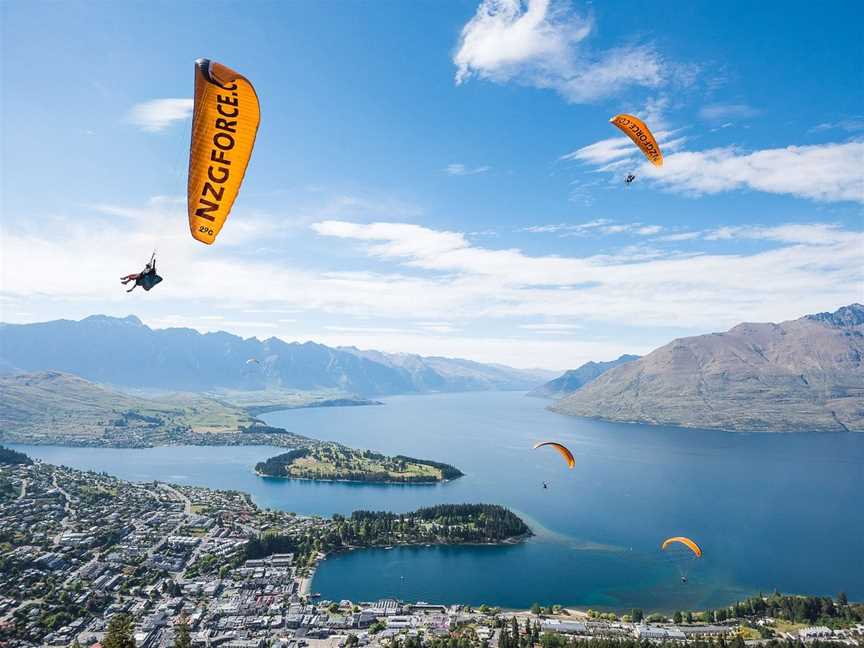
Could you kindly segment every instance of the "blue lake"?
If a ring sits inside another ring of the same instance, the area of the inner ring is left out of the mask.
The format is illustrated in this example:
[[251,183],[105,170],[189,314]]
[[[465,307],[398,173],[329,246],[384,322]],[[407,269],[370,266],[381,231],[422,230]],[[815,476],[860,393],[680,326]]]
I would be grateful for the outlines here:
[[[511,392],[392,397],[383,406],[294,410],[265,414],[267,422],[308,436],[376,450],[443,461],[459,467],[467,476],[446,484],[427,486],[390,486],[263,479],[252,474],[253,463],[282,450],[265,447],[195,447],[122,450],[25,446],[25,452],[49,462],[102,471],[132,480],[163,480],[250,492],[258,505],[309,514],[349,513],[357,509],[404,511],[442,502],[484,502],[504,504],[525,517],[538,536],[522,545],[499,547],[413,547],[349,552],[322,562],[312,587],[328,599],[370,600],[393,594],[403,599],[526,607],[535,601],[611,608],[690,609],[721,605],[759,590],[827,594],[846,591],[851,598],[864,599],[864,514],[860,503],[864,481],[864,434],[744,434],[607,423],[557,415],[544,409],[548,402]],[[678,568],[657,550],[662,538],[682,534],[698,540],[706,555],[690,567],[687,584],[680,582]],[[566,444],[576,455],[576,469],[569,470],[553,449],[530,450],[533,442],[550,438]]]

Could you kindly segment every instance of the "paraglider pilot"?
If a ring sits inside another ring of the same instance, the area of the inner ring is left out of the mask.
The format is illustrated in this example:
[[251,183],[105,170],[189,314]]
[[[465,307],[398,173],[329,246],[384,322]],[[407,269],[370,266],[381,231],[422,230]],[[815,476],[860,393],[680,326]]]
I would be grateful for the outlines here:
[[630,184],[635,180],[636,176],[633,174],[628,174],[625,179],[625,183],[629,185]]
[[125,292],[130,292],[140,285],[146,292],[163,280],[156,272],[155,251],[142,272],[123,276],[120,280],[124,286],[133,281],[136,282]]

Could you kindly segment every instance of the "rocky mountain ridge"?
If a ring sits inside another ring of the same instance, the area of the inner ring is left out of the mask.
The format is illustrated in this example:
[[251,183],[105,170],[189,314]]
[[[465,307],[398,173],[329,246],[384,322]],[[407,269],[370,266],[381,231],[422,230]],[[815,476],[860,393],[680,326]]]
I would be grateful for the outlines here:
[[742,323],[725,332],[678,339],[633,362],[616,367],[552,406],[553,410],[566,414],[620,421],[756,432],[824,431],[864,431],[864,306],[852,303],[833,312],[810,315],[782,323]]

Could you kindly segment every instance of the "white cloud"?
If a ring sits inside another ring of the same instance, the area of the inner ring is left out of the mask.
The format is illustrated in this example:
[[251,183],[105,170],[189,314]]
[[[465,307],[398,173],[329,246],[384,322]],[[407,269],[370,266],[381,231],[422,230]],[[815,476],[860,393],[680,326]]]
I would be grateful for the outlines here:
[[156,99],[137,104],[130,110],[127,117],[130,122],[146,132],[155,132],[163,130],[178,121],[182,121],[191,117],[193,109],[193,100],[182,98],[165,98],[163,99]]
[[[864,270],[864,236],[859,232],[828,227],[795,230],[796,225],[765,229],[764,235],[779,243],[771,249],[745,254],[711,254],[671,255],[659,251],[590,257],[529,256],[516,249],[496,250],[474,246],[459,234],[397,223],[352,224],[330,222],[315,228],[322,234],[366,242],[368,255],[384,260],[392,260],[406,267],[430,271],[449,287],[452,302],[451,316],[465,316],[465,306],[486,317],[539,316],[663,325],[700,326],[715,330],[742,320],[781,320],[860,299]],[[418,295],[416,304],[425,303],[425,296]]]
[[[597,338],[602,331],[619,327],[674,327],[678,330],[721,330],[742,320],[777,321],[861,300],[864,281],[864,238],[861,233],[824,223],[767,227],[758,225],[701,231],[700,238],[722,237],[724,250],[736,249],[738,239],[762,239],[758,252],[749,244],[742,253],[710,254],[696,251],[688,256],[637,246],[616,250],[615,254],[584,256],[529,255],[518,249],[496,249],[478,245],[462,232],[437,230],[410,223],[319,221],[313,231],[329,238],[335,271],[321,258],[313,267],[294,265],[286,255],[248,255],[234,246],[207,247],[190,242],[183,206],[164,198],[136,207],[103,205],[87,218],[27,219],[5,222],[0,245],[3,279],[0,291],[4,313],[30,312],[69,316],[101,312],[118,315],[134,312],[149,322],[212,329],[225,327],[242,334],[274,335],[391,350],[456,355],[521,365],[572,366],[588,359],[649,350],[618,339],[607,344]],[[126,295],[117,278],[138,269],[158,241],[163,284],[151,292]],[[667,335],[642,336],[640,344],[665,341]],[[374,272],[366,258],[352,259],[351,250],[359,248],[361,255],[375,259]],[[589,230],[616,224],[597,220]],[[498,334],[510,327],[524,336]],[[577,322],[585,326],[585,332],[567,327]]]
[[533,233],[554,233],[561,237],[621,234],[626,233],[643,236],[648,236],[656,234],[662,231],[663,227],[659,225],[645,225],[639,222],[629,223],[615,223],[608,219],[597,219],[583,223],[571,224],[565,223],[538,225],[524,227],[518,231]]
[[746,104],[713,104],[702,107],[699,112],[700,117],[708,121],[725,121],[729,119],[744,119],[753,117],[759,114],[759,111]]
[[711,194],[740,189],[750,189],[770,193],[791,195],[821,201],[847,201],[864,202],[864,142],[797,146],[743,153],[731,148],[719,148],[696,152],[685,151],[665,157],[663,167],[658,169],[646,164],[642,167],[641,175],[650,177],[671,190],[697,194]]
[[657,238],[656,240],[662,242],[676,242],[693,240],[701,238],[702,234],[699,232],[682,232],[678,233],[668,234]]
[[847,132],[855,132],[864,130],[864,117],[851,117],[842,119],[836,122],[828,122],[822,123],[810,129],[810,132],[819,132],[836,129],[843,130]]
[[568,323],[556,323],[521,324],[518,328],[527,330],[542,334],[555,335],[566,335],[570,334],[575,330],[583,329],[583,325]]
[[657,87],[675,77],[680,79],[673,66],[665,64],[660,55],[649,45],[626,46],[593,53],[582,44],[593,30],[592,20],[576,14],[566,2],[559,0],[483,0],[472,18],[463,28],[453,61],[457,68],[455,78],[458,85],[474,76],[502,83],[510,81],[542,88],[554,89],[567,100],[575,103],[590,102],[616,93],[628,86]]
[[[614,137],[601,140],[561,156],[560,160],[575,161],[597,166],[603,165],[600,170],[611,170],[617,168],[616,163],[622,162],[629,163],[634,160],[641,159],[642,153],[628,137]],[[667,154],[681,149],[688,139],[684,137],[677,137],[678,131],[661,130],[656,132],[655,136],[662,151]]]
[[735,226],[718,228],[704,233],[704,239],[709,240],[751,239],[775,241],[785,243],[797,243],[811,245],[828,245],[850,243],[860,240],[858,233],[842,229],[839,225],[824,223],[815,223],[811,224],[786,224],[775,226]]
[[[667,139],[675,134],[666,132],[657,135],[664,154],[664,165],[659,169],[641,160],[638,176],[652,179],[670,191],[699,195],[746,189],[789,195],[825,202],[844,201],[864,202],[864,142],[830,143],[743,152],[733,147],[717,148],[700,151],[679,151],[686,138]],[[609,138],[588,145],[565,155],[561,159],[577,161],[596,167],[597,171],[615,173],[641,155],[627,138]]]
[[473,168],[469,168],[465,164],[459,163],[451,163],[443,171],[449,175],[456,176],[463,176],[474,175],[484,173],[490,170],[490,166],[481,166]]

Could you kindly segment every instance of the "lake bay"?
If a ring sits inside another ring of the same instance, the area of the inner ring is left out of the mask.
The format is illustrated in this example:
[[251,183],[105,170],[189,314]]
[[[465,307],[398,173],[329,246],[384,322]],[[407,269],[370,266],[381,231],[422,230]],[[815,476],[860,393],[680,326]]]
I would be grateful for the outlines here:
[[[312,588],[330,599],[370,600],[386,596],[418,600],[526,607],[535,601],[597,607],[663,609],[693,609],[720,605],[761,590],[833,595],[844,589],[852,599],[864,599],[864,518],[859,507],[864,477],[864,434],[746,434],[609,423],[562,416],[545,410],[546,402],[513,391],[390,397],[384,406],[305,409],[268,413],[262,419],[303,435],[383,452],[448,462],[467,474],[451,483],[423,486],[322,483],[259,478],[251,471],[254,463],[283,450],[269,447],[206,447],[110,449],[15,446],[36,458],[140,481],[153,479],[250,492],[258,505],[308,514],[328,515],[362,509],[405,511],[436,503],[481,502],[502,504],[521,514],[538,535],[524,544],[500,547],[414,547],[355,551],[327,558],[318,569]],[[678,568],[659,552],[660,541],[671,535],[689,535],[702,545],[704,557],[689,567],[688,583],[681,583]],[[576,457],[576,467],[569,471],[559,455],[550,449],[531,450],[537,440],[556,440],[568,446]]]

